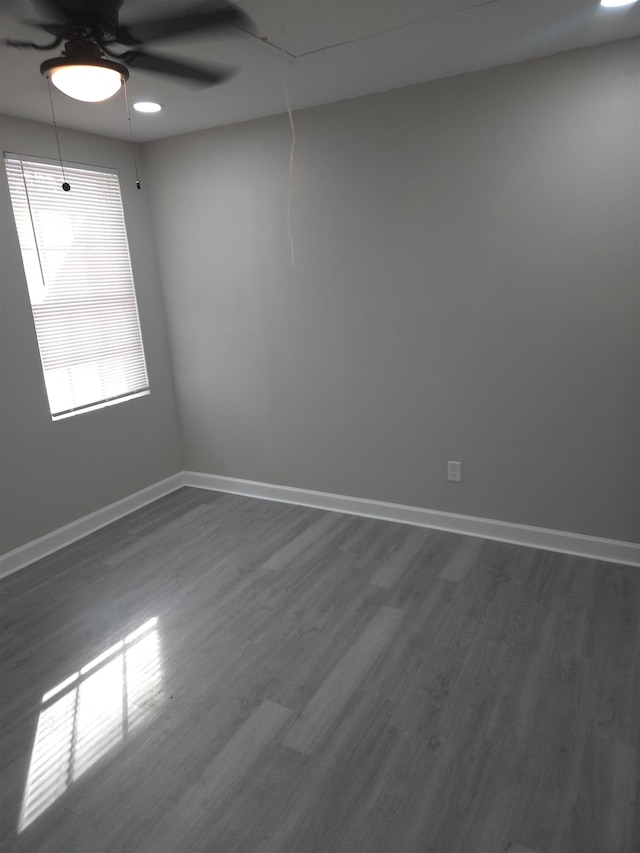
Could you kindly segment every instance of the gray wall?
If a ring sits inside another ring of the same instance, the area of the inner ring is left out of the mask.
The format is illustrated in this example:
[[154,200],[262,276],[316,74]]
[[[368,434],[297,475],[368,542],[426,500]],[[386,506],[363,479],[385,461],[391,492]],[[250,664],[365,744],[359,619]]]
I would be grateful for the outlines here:
[[[401,503],[631,541],[640,541],[640,275],[639,44],[638,39],[298,112],[291,228],[296,259],[292,267],[286,220],[290,130],[285,116],[172,138],[143,147],[166,297],[187,469]],[[464,484],[446,483],[446,460],[464,461]]]
[[[0,481],[1,554],[175,473],[182,468],[181,448],[154,237],[151,225],[148,192],[135,190],[130,146],[116,141],[61,129],[62,156],[70,161],[114,167],[119,171],[151,391],[150,396],[55,422],[50,417],[28,295],[4,169],[2,165],[0,225],[1,348],[0,405],[1,454]],[[3,151],[54,158],[57,151],[52,127],[4,117],[0,126]]]

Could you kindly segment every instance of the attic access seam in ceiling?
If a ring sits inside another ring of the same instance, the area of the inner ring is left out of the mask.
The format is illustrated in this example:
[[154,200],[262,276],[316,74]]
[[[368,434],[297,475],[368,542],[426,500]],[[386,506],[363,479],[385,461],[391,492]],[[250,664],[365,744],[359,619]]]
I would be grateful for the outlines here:
[[382,35],[432,21],[455,16],[479,8],[495,4],[505,0],[478,0],[478,2],[471,3],[466,6],[449,11],[438,13],[425,17],[407,22],[350,39],[326,45],[296,54],[277,44],[266,36],[260,36],[239,26],[237,28],[247,35],[274,49],[292,61],[323,52],[334,48],[341,47],[375,38]]

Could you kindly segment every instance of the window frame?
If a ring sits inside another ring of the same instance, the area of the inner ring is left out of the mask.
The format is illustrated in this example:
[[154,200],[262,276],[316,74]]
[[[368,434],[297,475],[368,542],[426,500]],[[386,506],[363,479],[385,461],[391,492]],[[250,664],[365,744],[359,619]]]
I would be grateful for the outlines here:
[[[3,151],[4,166],[37,342],[49,411],[53,422],[150,395],[150,384],[119,172],[116,168],[54,159]],[[46,227],[42,223],[48,215],[55,231],[61,208],[74,201],[74,177],[76,182],[95,183],[95,189],[89,188],[85,203],[79,208],[68,207],[68,214],[57,230],[63,232],[66,226],[71,236],[67,248],[46,246]],[[32,187],[30,192],[24,176],[30,168],[60,193],[49,207]],[[41,311],[37,307],[47,299],[38,300],[36,292],[38,279],[42,289],[57,287],[58,292]],[[96,264],[96,253],[109,258],[109,240],[116,240],[111,267]],[[70,256],[70,270],[59,276],[54,257],[56,250],[62,260]],[[55,395],[54,376],[62,380],[62,391]],[[64,179],[70,179],[71,191],[65,193],[61,186]],[[85,223],[89,235],[97,234],[93,243],[82,233]],[[91,270],[87,282],[80,281],[84,268]],[[82,291],[86,284],[96,285],[93,294]],[[104,187],[99,187],[100,175],[106,176]],[[100,218],[104,207],[107,218]],[[67,405],[60,404],[65,396]]]

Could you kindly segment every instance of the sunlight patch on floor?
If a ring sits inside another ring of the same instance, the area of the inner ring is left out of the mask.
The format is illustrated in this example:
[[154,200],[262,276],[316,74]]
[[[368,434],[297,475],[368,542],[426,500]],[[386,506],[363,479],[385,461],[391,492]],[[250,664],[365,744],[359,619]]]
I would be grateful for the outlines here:
[[158,620],[154,617],[92,660],[43,696],[18,827],[20,833],[39,816],[98,760],[154,714],[153,708],[162,697],[162,680],[160,644],[157,626]]

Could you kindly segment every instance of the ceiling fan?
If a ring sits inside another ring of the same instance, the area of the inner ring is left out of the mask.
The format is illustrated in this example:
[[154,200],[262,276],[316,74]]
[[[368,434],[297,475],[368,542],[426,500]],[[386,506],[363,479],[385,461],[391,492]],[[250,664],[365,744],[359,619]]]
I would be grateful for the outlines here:
[[[124,0],[34,0],[34,4],[42,13],[44,21],[27,23],[39,27],[55,39],[44,44],[7,39],[6,44],[16,47],[52,50],[64,43],[61,57],[45,60],[40,67],[41,73],[68,96],[85,101],[103,101],[115,94],[129,77],[129,68],[137,68],[207,85],[221,84],[234,73],[227,67],[191,64],[139,49],[148,43],[187,33],[205,30],[224,30],[232,25],[246,31],[253,29],[250,17],[235,4],[222,0],[205,4],[178,14],[121,25],[119,21],[119,12]],[[113,51],[113,45],[129,48],[123,52]]]

